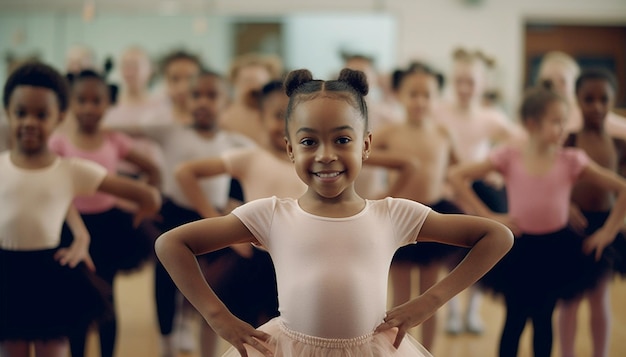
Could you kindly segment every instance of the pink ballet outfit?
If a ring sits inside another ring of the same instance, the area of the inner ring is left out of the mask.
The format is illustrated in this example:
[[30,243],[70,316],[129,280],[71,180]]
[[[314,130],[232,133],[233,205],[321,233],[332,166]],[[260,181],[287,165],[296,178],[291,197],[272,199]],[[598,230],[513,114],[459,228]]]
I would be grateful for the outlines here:
[[[98,274],[112,276],[116,271],[121,270],[133,271],[137,268],[151,256],[153,243],[151,238],[141,231],[134,228],[132,215],[117,208],[117,198],[108,194],[98,192],[94,194],[75,198],[73,204],[81,214],[91,236],[90,253],[97,267]],[[119,163],[126,157],[133,147],[133,142],[131,138],[124,134],[116,132],[106,132],[101,146],[93,150],[86,150],[76,147],[67,136],[60,134],[54,134],[49,141],[49,146],[52,151],[63,157],[77,157],[98,163],[105,168],[109,174],[116,174]],[[71,235],[65,226],[62,237],[65,242],[70,239]]]
[[[132,139],[124,134],[116,132],[106,132],[102,145],[98,148],[94,150],[86,150],[78,148],[70,141],[68,137],[62,134],[53,134],[49,141],[50,150],[63,157],[78,157],[95,162],[106,168],[109,174],[115,174],[119,163],[131,151],[133,144]],[[92,195],[75,198],[73,202],[79,212],[88,214],[101,213],[115,207],[117,199],[113,196],[103,193],[98,192]]]
[[[409,200],[389,198],[383,200],[367,201],[364,210],[352,216],[343,218],[331,218],[313,215],[301,209],[296,199],[272,197],[253,201],[232,211],[249,230],[261,245],[269,251],[276,268],[280,316],[258,328],[272,335],[270,344],[275,356],[372,356],[431,356],[419,343],[407,335],[398,350],[392,346],[396,330],[374,334],[376,327],[383,322],[386,313],[388,273],[393,253],[401,246],[415,242],[421,228],[430,210],[427,206]],[[224,356],[239,356],[238,352],[232,347]],[[248,348],[249,356],[261,356],[258,352]]]
[[[108,110],[103,119],[104,126],[131,126],[135,125],[139,126],[144,125],[151,120],[157,110],[168,110],[169,108],[155,99],[151,99],[142,104],[136,104],[120,103]],[[133,149],[149,158],[161,169],[164,167],[164,155],[162,150],[156,142],[146,137],[139,136],[132,138]],[[129,162],[121,161],[118,166],[117,170],[122,173],[132,175],[136,175],[140,173],[139,168]]]
[[489,287],[504,294],[533,295],[538,290],[545,290],[558,297],[568,297],[588,288],[589,279],[582,279],[586,270],[590,269],[594,259],[582,253],[582,238],[568,227],[570,197],[573,186],[581,172],[589,162],[588,156],[581,149],[569,148],[559,149],[554,165],[547,173],[536,175],[528,173],[524,165],[521,149],[505,146],[494,150],[490,155],[490,160],[506,180],[510,217],[521,230],[523,234],[515,239],[514,248],[481,280]]

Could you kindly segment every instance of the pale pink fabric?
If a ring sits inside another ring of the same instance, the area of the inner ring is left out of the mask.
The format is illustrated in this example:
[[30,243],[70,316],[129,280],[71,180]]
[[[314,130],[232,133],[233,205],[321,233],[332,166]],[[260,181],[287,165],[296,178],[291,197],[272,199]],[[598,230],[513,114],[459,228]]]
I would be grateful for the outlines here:
[[488,157],[490,151],[495,144],[498,137],[505,137],[511,130],[512,125],[506,117],[500,112],[496,110],[487,108],[476,109],[477,113],[471,117],[458,117],[449,106],[443,105],[438,108],[436,115],[437,119],[448,128],[455,141],[457,153],[460,162],[472,162],[481,161]]
[[400,246],[415,242],[431,208],[410,200],[389,198],[381,200],[367,201],[364,210],[352,216],[343,218],[330,218],[313,215],[301,209],[296,199],[272,197],[253,201],[237,208],[233,212],[246,226],[259,242],[269,251],[276,269],[281,320],[289,329],[305,335],[335,339],[350,339],[371,334],[382,321],[386,313],[388,278],[389,269],[393,255]]
[[92,194],[97,190],[107,173],[106,169],[95,163],[75,158],[68,159],[58,158],[49,166],[38,169],[24,169],[14,165],[11,160],[9,151],[0,153],[0,219],[0,248],[10,250],[37,250],[54,248],[59,245],[62,225],[73,198],[79,195]]
[[[49,146],[52,151],[63,157],[76,157],[81,158],[95,162],[106,168],[108,174],[115,174],[119,163],[132,149],[133,143],[131,138],[121,133],[113,132],[106,132],[103,143],[98,149],[89,151],[78,148],[72,144],[68,137],[63,134],[57,133],[53,134],[49,141]],[[99,192],[89,196],[77,197],[74,201],[74,205],[80,213],[92,214],[104,212],[116,206],[117,199],[113,196]]]
[[[370,334],[349,339],[327,339],[303,334],[292,330],[285,326],[281,318],[277,317],[258,328],[273,337],[264,345],[272,351],[274,357],[433,357],[428,351],[408,333],[405,337],[397,350],[393,345],[397,332],[396,328],[374,334]],[[249,357],[266,357],[257,350],[245,345]],[[239,352],[232,346],[222,357],[240,357]]]
[[247,201],[274,196],[297,198],[303,195],[306,191],[307,187],[299,178],[296,173],[294,166],[291,162],[280,160],[265,150],[258,148],[243,148],[224,152],[221,156],[225,163],[228,173],[239,181],[244,192],[244,196]]
[[[142,104],[131,104],[123,103],[115,106],[109,110],[103,119],[104,126],[136,126],[145,125],[158,110],[164,110],[169,109],[156,100],[149,100]],[[147,157],[156,165],[162,169],[164,166],[163,152],[159,145],[149,138],[139,136],[133,138],[133,149]],[[118,171],[126,173],[137,174],[141,171],[134,165],[123,161],[118,165]]]
[[509,214],[514,221],[524,233],[535,234],[542,234],[556,231],[566,226],[568,219],[568,210],[572,188],[579,175],[589,162],[589,158],[584,151],[574,148],[564,148],[559,150],[554,166],[545,174],[539,176],[528,173],[523,163],[521,149],[510,146],[505,146],[494,150],[490,155],[490,160],[504,177],[506,182]]

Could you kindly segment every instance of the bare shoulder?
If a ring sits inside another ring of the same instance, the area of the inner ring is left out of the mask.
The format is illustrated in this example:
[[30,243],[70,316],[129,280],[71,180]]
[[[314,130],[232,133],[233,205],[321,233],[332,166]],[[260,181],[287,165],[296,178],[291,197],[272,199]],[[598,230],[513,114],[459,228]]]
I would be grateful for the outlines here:
[[388,142],[389,138],[402,131],[403,124],[397,123],[387,123],[379,128],[372,134],[373,138],[374,145],[379,146],[384,145]]

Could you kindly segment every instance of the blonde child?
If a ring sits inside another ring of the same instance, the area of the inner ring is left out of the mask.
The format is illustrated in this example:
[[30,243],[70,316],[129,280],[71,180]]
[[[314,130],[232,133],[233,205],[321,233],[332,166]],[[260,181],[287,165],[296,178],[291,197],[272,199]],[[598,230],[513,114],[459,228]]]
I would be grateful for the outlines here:
[[[437,214],[427,207],[413,201],[389,198],[375,201],[363,200],[354,191],[354,182],[371,151],[371,135],[367,131],[367,109],[364,98],[368,88],[363,73],[345,69],[335,81],[314,80],[308,70],[292,71],[286,81],[286,91],[290,99],[286,115],[287,151],[298,176],[307,186],[306,192],[297,199],[271,197],[250,202],[223,217],[207,219],[177,228],[159,237],[156,246],[157,254],[177,284],[216,332],[234,346],[226,355],[263,356],[429,356],[428,352],[407,334],[407,330],[425,320],[448,299],[476,281],[504,255],[511,245],[511,234],[505,227],[492,221],[475,217]],[[268,250],[276,266],[281,316],[270,321],[258,330],[234,317],[217,298],[202,276],[194,255],[222,248],[237,243],[254,243]],[[418,298],[385,312],[388,269],[395,249],[418,240],[438,241],[472,248],[465,260],[449,275]]]
[[[569,133],[580,131],[583,127],[583,118],[580,110],[577,105],[577,99],[575,91],[575,82],[580,73],[580,68],[574,58],[568,54],[558,51],[552,51],[544,55],[540,64],[537,79],[538,84],[555,91],[565,99],[570,108],[566,124],[565,131]],[[611,136],[626,140],[626,118],[615,113],[609,112],[606,119],[606,127],[607,133]]]
[[[163,104],[150,94],[149,89],[150,82],[154,75],[153,65],[147,53],[141,47],[133,46],[128,48],[121,54],[119,64],[122,82],[118,102],[107,111],[103,119],[103,126],[128,125],[140,125],[142,121],[150,119],[150,114],[159,109],[165,109]],[[148,156],[161,169],[163,165],[163,154],[159,146],[148,138],[136,135],[133,139],[133,149],[142,154]],[[118,172],[131,176],[138,176],[141,170],[135,165],[123,160],[118,167]]]
[[[521,106],[520,115],[528,133],[528,142],[522,146],[507,145],[494,150],[487,159],[481,162],[465,164],[452,170],[450,177],[459,197],[478,215],[494,218],[507,225],[516,235],[514,247],[507,255],[483,280],[485,285],[504,295],[506,307],[506,319],[500,342],[499,353],[501,357],[517,356],[520,337],[529,318],[533,323],[533,348],[535,357],[547,357],[551,355],[552,345],[552,316],[557,300],[578,293],[585,288],[586,279],[582,279],[593,267],[593,258],[583,254],[583,250],[598,257],[619,231],[626,213],[626,182],[610,171],[598,166],[581,150],[561,147],[567,113],[567,104],[560,96],[549,90],[538,88],[527,92]],[[581,180],[618,194],[614,208],[605,224],[584,242],[568,226],[570,197],[574,183]],[[494,169],[500,172],[505,179],[508,199],[508,214],[497,214],[490,210],[469,187],[469,182],[483,177]]]
[[10,150],[0,154],[0,194],[3,198],[0,215],[0,300],[0,356],[27,357],[33,344],[36,356],[66,357],[68,353],[67,337],[80,330],[100,315],[106,303],[106,298],[94,285],[95,281],[103,282],[81,265],[74,268],[57,261],[67,262],[68,255],[87,255],[87,247],[79,242],[72,243],[67,249],[59,249],[61,228],[73,198],[98,191],[126,198],[139,205],[135,220],[137,224],[144,217],[156,213],[160,204],[159,193],[144,184],[107,174],[105,168],[85,160],[59,158],[48,149],[48,139],[63,118],[68,105],[68,93],[66,81],[54,68],[38,63],[27,63],[15,70],[7,80],[4,89],[3,103],[7,113],[13,145]]
[[[445,125],[457,143],[458,160],[463,163],[476,162],[485,159],[492,147],[505,142],[514,140],[519,141],[525,136],[523,130],[506,117],[499,109],[485,107],[483,100],[487,84],[487,71],[491,61],[478,51],[470,51],[460,48],[453,53],[453,67],[451,75],[452,99],[444,102],[437,109],[437,116],[441,123]],[[466,331],[475,334],[481,334],[484,328],[480,313],[481,291],[475,286],[468,291],[468,303],[465,313],[462,313],[459,298],[453,298],[447,306],[448,314],[446,321],[446,332],[455,335]],[[478,180],[471,185],[479,196],[493,211],[502,213],[506,212],[506,196],[500,175],[489,174],[484,180]]]

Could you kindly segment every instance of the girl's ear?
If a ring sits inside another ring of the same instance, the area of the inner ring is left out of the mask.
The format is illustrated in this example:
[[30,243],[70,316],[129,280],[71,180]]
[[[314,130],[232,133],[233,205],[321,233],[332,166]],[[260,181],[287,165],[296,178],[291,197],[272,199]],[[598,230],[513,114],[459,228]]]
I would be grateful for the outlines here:
[[295,162],[295,160],[293,152],[293,148],[288,138],[287,137],[283,138],[285,139],[287,153],[291,161],[291,162]]
[[372,136],[371,132],[367,132],[365,136],[364,137],[364,142],[362,156],[362,160],[364,161],[368,159],[371,152],[372,142]]

